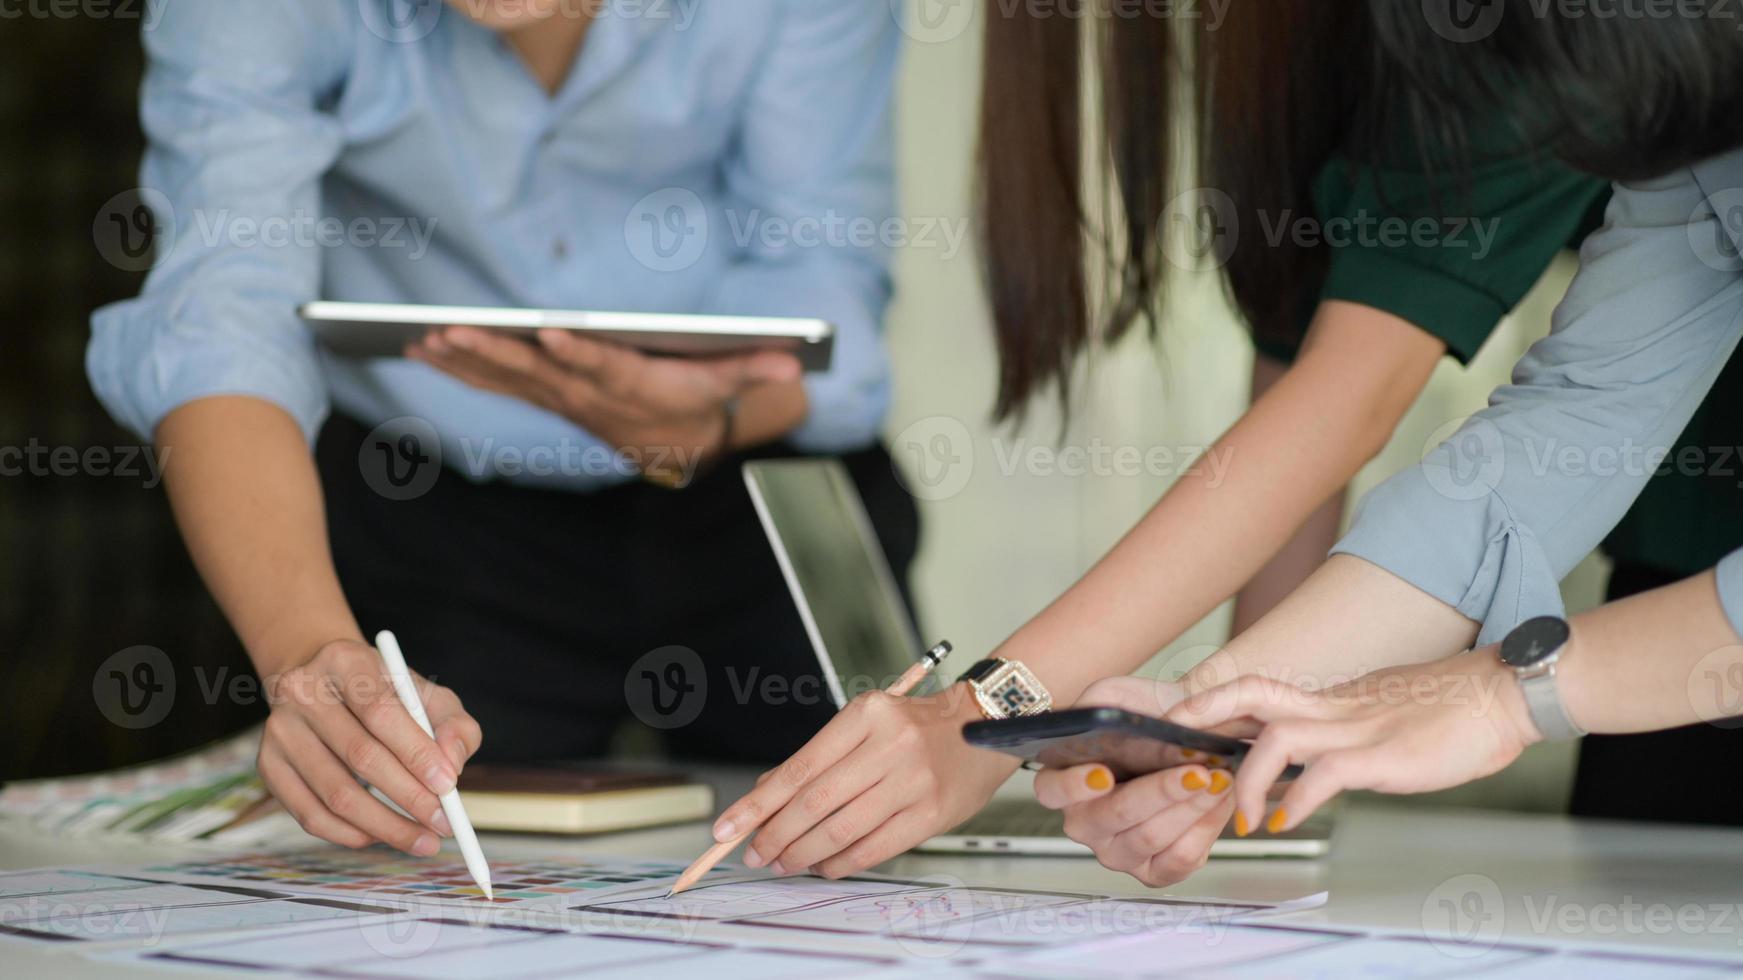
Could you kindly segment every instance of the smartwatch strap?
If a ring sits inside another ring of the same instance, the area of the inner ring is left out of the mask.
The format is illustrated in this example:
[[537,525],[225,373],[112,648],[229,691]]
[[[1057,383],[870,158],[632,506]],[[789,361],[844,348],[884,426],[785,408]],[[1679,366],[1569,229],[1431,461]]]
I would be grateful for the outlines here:
[[1555,673],[1553,668],[1533,677],[1521,679],[1521,687],[1532,720],[1545,740],[1560,741],[1576,739],[1588,734],[1573,721],[1561,699]]

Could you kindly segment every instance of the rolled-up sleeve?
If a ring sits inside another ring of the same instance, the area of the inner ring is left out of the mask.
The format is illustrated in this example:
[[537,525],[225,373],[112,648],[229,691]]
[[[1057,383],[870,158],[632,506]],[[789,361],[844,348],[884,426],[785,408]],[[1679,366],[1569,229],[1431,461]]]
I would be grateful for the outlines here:
[[1743,635],[1743,548],[1731,553],[1718,564],[1715,571],[1717,588],[1723,609],[1732,627],[1739,635]]
[[[1661,464],[1731,354],[1743,325],[1743,281],[1735,249],[1708,199],[1717,190],[1691,170],[1657,180],[1617,186],[1604,226],[1582,247],[1580,272],[1554,317],[1553,330],[1517,364],[1511,384],[1497,389],[1488,405],[1414,467],[1391,478],[1364,498],[1350,533],[1333,550],[1378,564],[1483,624],[1478,643],[1494,642],[1525,617],[1562,612],[1559,582],[1615,526]],[[1698,171],[1735,175],[1743,170],[1730,160]]]
[[809,415],[788,439],[803,451],[834,452],[863,447],[876,438],[889,405],[889,361],[882,339],[882,320],[891,295],[890,250],[900,232],[895,217],[891,106],[900,33],[887,5],[856,0],[793,0],[782,7],[781,21],[747,106],[738,144],[725,169],[730,225],[749,230],[742,259],[721,278],[710,311],[731,314],[811,317],[831,320],[837,331],[832,370],[806,378]]
[[338,123],[317,107],[339,87],[349,51],[347,6],[334,0],[176,0],[144,36],[149,66],[142,90],[142,119],[150,143],[142,168],[142,196],[152,207],[157,233],[154,266],[139,297],[97,311],[86,364],[95,393],[116,419],[148,440],[163,417],[185,403],[222,393],[256,396],[286,409],[312,440],[327,411],[327,394],[308,331],[295,314],[298,304],[319,298],[320,248],[308,230],[320,219],[320,179],[338,157],[342,142]]

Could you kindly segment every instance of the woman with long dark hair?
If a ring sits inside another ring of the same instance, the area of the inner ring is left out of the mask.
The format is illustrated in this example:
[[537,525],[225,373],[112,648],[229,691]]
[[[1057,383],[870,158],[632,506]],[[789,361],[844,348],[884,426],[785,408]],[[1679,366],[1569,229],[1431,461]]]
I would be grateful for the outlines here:
[[[1167,715],[1185,724],[1220,725],[1257,738],[1234,781],[1237,829],[1289,830],[1344,788],[1422,793],[1497,772],[1534,741],[1608,734],[1584,747],[1574,805],[1584,812],[1736,823],[1738,790],[1710,776],[1711,762],[1738,749],[1736,672],[1743,669],[1743,548],[1695,514],[1693,530],[1716,538],[1717,566],[1563,622],[1557,581],[1607,533],[1666,460],[1708,463],[1672,445],[1704,430],[1689,423],[1705,398],[1717,421],[1736,425],[1734,355],[1743,327],[1743,225],[1735,221],[1743,187],[1743,40],[1706,20],[1719,12],[1699,3],[1639,24],[1576,18],[1540,19],[1523,3],[1499,8],[1489,36],[1460,41],[1385,6],[1377,6],[1381,40],[1430,105],[1465,112],[1476,98],[1499,100],[1521,131],[1579,165],[1618,178],[1605,226],[1582,247],[1582,269],[1557,312],[1554,330],[1520,361],[1513,378],[1457,435],[1371,494],[1333,558],[1276,610],[1185,679],[1198,693]],[[1113,815],[1145,806],[1129,792],[1084,785],[1092,770],[1043,773],[1037,795],[1072,814],[1073,835],[1147,881],[1182,838],[1164,832],[1136,841]],[[1700,489],[1738,499],[1738,481],[1712,464]],[[1272,809],[1266,796],[1289,762],[1307,769]],[[1130,702],[1155,685],[1126,681],[1108,686]],[[1377,666],[1382,668],[1349,684],[1326,684]],[[1147,820],[1181,822],[1159,806]]]
[[[1304,527],[1335,528],[1339,508],[1324,506],[1385,443],[1443,355],[1469,358],[1560,249],[1583,236],[1606,194],[1606,184],[1532,152],[1500,111],[1446,113],[1427,103],[1379,53],[1366,12],[1353,5],[1294,3],[1234,8],[1215,31],[1193,22],[1143,16],[1074,20],[1023,9],[990,12],[980,168],[987,272],[1001,355],[1000,415],[1015,416],[1031,396],[1055,386],[1063,398],[1080,354],[1146,320],[1154,324],[1171,257],[1170,224],[1186,191],[1205,220],[1201,249],[1221,260],[1225,283],[1263,350],[1296,359],[1290,368],[1255,372],[1263,394],[1212,451],[1232,460],[1220,486],[1182,479],[1107,558],[940,699],[865,699],[841,715],[777,774],[725,813],[715,831],[724,840],[766,816],[746,861],[841,874],[875,863],[970,816],[1011,771],[1011,764],[963,746],[960,724],[1029,704],[1074,702],[1095,679],[1132,670],[1250,581],[1277,595],[1288,591],[1291,541]],[[1199,864],[1233,811],[1227,773],[1194,776],[1209,791],[1182,793],[1177,770],[1134,781],[1130,791],[1180,803],[1144,831],[1181,844],[1149,869],[1154,880],[1178,878]],[[1099,53],[1106,168],[1117,200],[1117,244],[1097,238],[1082,159],[1085,30]],[[1111,269],[1112,295],[1100,310],[1090,287],[1099,264]],[[1431,657],[1402,647],[1364,665],[1367,669]],[[1190,132],[1197,157],[1182,162],[1176,149],[1180,132]],[[1305,217],[1314,235],[1275,234]]]

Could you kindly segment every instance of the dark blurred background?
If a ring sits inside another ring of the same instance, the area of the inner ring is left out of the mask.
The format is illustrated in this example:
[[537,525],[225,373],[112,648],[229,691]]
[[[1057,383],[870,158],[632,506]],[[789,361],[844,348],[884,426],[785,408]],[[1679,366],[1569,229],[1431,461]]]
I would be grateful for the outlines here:
[[[236,698],[225,687],[251,671],[239,645],[204,589],[178,537],[165,495],[142,459],[134,458],[130,474],[115,472],[140,440],[113,423],[91,393],[82,365],[92,309],[137,292],[143,275],[129,269],[143,262],[115,261],[117,238],[137,218],[137,168],[143,144],[135,101],[142,67],[140,29],[146,0],[119,0],[57,15],[55,4],[20,4],[0,20],[0,595],[0,780],[90,771],[165,756],[244,728],[265,715],[249,688]],[[172,672],[167,684],[154,672],[150,711],[114,722],[117,686],[134,678],[142,646],[163,651]],[[76,450],[80,464],[56,465],[56,450],[62,463]]]

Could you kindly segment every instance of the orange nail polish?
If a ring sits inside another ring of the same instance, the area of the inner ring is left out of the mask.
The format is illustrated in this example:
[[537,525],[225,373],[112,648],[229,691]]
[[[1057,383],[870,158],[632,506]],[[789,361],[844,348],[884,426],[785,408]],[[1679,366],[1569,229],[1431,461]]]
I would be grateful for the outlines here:
[[1088,788],[1094,791],[1101,792],[1112,788],[1113,780],[1110,770],[1104,767],[1098,766],[1086,773],[1085,781]]
[[1238,837],[1246,837],[1250,832],[1250,828],[1247,820],[1243,812],[1237,811],[1234,820],[1236,833]]
[[1185,789],[1191,791],[1201,790],[1205,788],[1209,785],[1205,777],[1195,770],[1190,770],[1182,776],[1182,784]]
[[1198,758],[1199,754],[1196,750],[1188,749],[1183,749],[1181,753],[1183,758],[1188,759],[1194,759]]
[[1283,830],[1287,823],[1287,815],[1284,809],[1279,807],[1271,816],[1267,824],[1267,830],[1273,834],[1279,833]]
[[1232,780],[1227,772],[1222,770],[1215,770],[1211,773],[1210,782],[1210,792],[1214,794],[1221,794],[1232,784]]
[[1209,755],[1206,760],[1206,765],[1213,767],[1219,767],[1225,764],[1222,757],[1215,755]]

